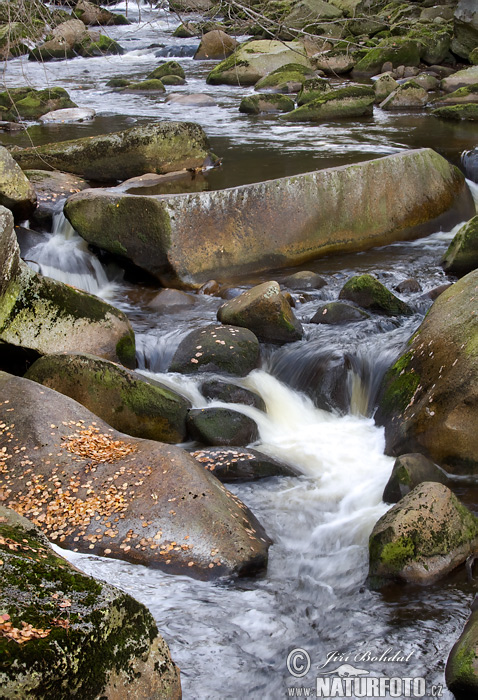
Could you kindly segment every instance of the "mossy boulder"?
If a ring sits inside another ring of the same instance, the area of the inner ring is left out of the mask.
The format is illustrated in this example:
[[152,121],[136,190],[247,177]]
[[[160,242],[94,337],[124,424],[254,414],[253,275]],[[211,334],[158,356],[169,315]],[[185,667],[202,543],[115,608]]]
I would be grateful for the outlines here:
[[355,276],[348,280],[340,292],[339,299],[350,301],[365,309],[390,316],[403,315],[410,315],[413,313],[410,307],[391,292],[374,277],[368,274]]
[[300,29],[306,29],[319,22],[326,20],[333,20],[343,17],[342,11],[323,0],[301,0],[295,3],[292,10],[284,19],[285,26]]
[[238,45],[237,41],[220,29],[216,29],[205,33],[202,37],[200,44],[194,56],[195,60],[204,60],[208,59],[217,60],[221,60],[225,59],[232,54]]
[[[85,178],[100,181],[122,180],[141,175],[147,172],[162,173],[202,166],[209,155],[209,146],[204,132],[200,126],[189,122],[159,122],[114,133],[77,139],[28,148],[14,152],[13,156],[23,169],[42,169],[59,170],[76,174]],[[138,213],[140,220],[144,217]]]
[[134,82],[129,82],[123,89],[124,92],[153,92],[162,93],[166,92],[163,81],[159,79],[147,79],[142,81]]
[[373,88],[368,86],[353,86],[344,88],[334,89],[327,92],[321,96],[285,115],[280,118],[300,122],[317,121],[355,117],[361,116],[373,113],[373,105],[375,97]]
[[194,450],[191,454],[205,469],[213,473],[218,479],[224,483],[247,481],[279,476],[298,476],[297,470],[290,466],[256,450],[232,446],[228,447],[212,447]]
[[279,284],[275,280],[257,285],[222,305],[217,312],[218,319],[221,323],[248,328],[262,341],[274,343],[284,343],[297,341],[302,338],[303,332],[302,326],[293,313],[289,303],[280,290]]
[[29,60],[46,61],[56,59],[62,59],[71,58],[80,53],[83,41],[88,41],[89,35],[83,22],[78,19],[71,19],[61,23],[55,27],[45,41],[29,52]]
[[[294,63],[290,63],[282,66],[266,75],[255,84],[255,90],[259,91],[268,89],[273,91],[282,92],[298,92],[303,84],[306,78],[313,76],[313,72],[309,67]],[[298,89],[294,88],[297,84]]]
[[107,81],[106,85],[107,87],[118,88],[124,88],[131,84],[131,79],[129,79],[119,76],[115,77],[114,77]]
[[112,12],[105,8],[101,7],[86,0],[79,0],[76,5],[72,13],[72,15],[83,22],[86,26],[101,26],[124,25],[128,25],[131,23],[124,15]]
[[[36,382],[0,372],[0,449],[1,461],[0,484],[6,506],[29,518],[57,545],[76,551],[119,559],[208,580],[228,575],[250,575],[263,570],[267,563],[267,551],[270,541],[259,523],[248,509],[182,448],[153,441],[130,437],[116,431],[77,402]],[[24,478],[28,468],[29,484]]]
[[235,403],[252,406],[260,410],[265,411],[266,407],[265,403],[259,394],[235,384],[217,379],[210,379],[201,384],[200,390],[205,398],[215,401],[219,401],[227,403]]
[[384,101],[380,103],[380,108],[385,110],[406,109],[420,109],[424,107],[428,100],[428,94],[426,90],[414,81],[410,80],[403,84],[398,86],[395,90],[386,97]]
[[418,66],[420,62],[420,45],[418,41],[410,40],[405,37],[394,37],[392,40],[388,39],[381,41],[378,46],[369,49],[366,53],[356,64],[353,71],[354,75],[365,76],[370,76],[379,73],[384,63],[390,62],[394,68],[401,65],[410,66]]
[[478,692],[478,608],[475,597],[472,606],[472,612],[466,623],[462,633],[450,652],[445,669],[445,676],[446,684],[456,700],[467,700],[476,696]]
[[442,79],[441,83],[441,87],[446,93],[451,93],[460,88],[469,87],[478,83],[478,64],[458,71]]
[[478,46],[472,50],[469,55],[469,60],[472,65],[478,65]]
[[354,323],[363,321],[369,318],[369,315],[361,309],[353,305],[338,301],[334,302],[330,302],[318,308],[316,312],[310,321],[312,323],[330,325],[342,325],[348,323]]
[[390,73],[385,73],[378,78],[374,83],[375,99],[375,103],[379,104],[384,101],[387,97],[397,89],[399,85]]
[[469,104],[478,103],[478,81],[477,83],[464,87],[458,89],[433,101],[433,106],[437,107],[461,104]]
[[65,89],[58,87],[54,87],[38,90],[28,87],[24,88],[13,88],[0,93],[0,106],[6,110],[3,114],[1,118],[13,121],[37,119],[48,112],[60,109],[73,108],[78,106],[71,100],[68,93]]
[[188,432],[192,438],[205,445],[218,446],[245,446],[258,439],[258,430],[257,425],[253,419],[239,412],[229,408],[212,407],[210,408],[193,409],[189,411],[187,421]]
[[442,262],[443,267],[447,273],[460,276],[468,273],[474,270],[478,267],[478,216],[475,216],[463,226],[459,229],[444,256]]
[[449,106],[437,108],[432,111],[433,116],[444,119],[447,119],[455,121],[465,120],[466,121],[478,121],[478,104],[474,103],[467,103],[453,106]]
[[20,258],[20,251],[14,230],[14,222],[12,212],[7,208],[0,206],[0,305],[4,300],[5,296],[12,280],[17,277],[21,263]]
[[175,75],[168,75],[163,77],[161,83],[162,81],[163,85],[170,86],[174,86],[183,85],[186,83],[185,79]]
[[146,77],[147,80],[157,79],[161,80],[163,77],[168,76],[174,75],[184,79],[185,77],[185,73],[183,68],[178,62],[173,60],[174,61],[168,61],[161,64],[150,73]]
[[478,321],[476,311],[476,291],[478,284],[478,270],[470,273],[441,293],[432,306],[425,319],[401,356],[386,373],[381,389],[376,420],[380,425],[385,425],[386,447],[388,454],[401,454],[409,452],[421,452],[450,472],[460,474],[478,473],[478,437],[476,429],[476,412],[478,405]]
[[473,0],[459,0],[454,15],[454,37],[452,45],[452,49],[456,54],[462,58],[467,59],[472,51],[478,46],[478,8]]
[[396,503],[400,500],[418,485],[424,482],[436,482],[448,485],[450,481],[447,475],[440,467],[420,453],[409,453],[397,457],[393,467],[392,473],[385,487],[383,494],[383,500],[387,503]]
[[29,369],[25,377],[57,391],[77,401],[117,430],[133,436],[170,443],[180,443],[186,436],[186,416],[190,405],[189,401],[159,382],[123,368],[117,364],[85,353],[54,353],[38,359]]
[[207,83],[214,85],[218,84],[241,85],[254,85],[262,78],[274,70],[290,63],[300,64],[310,68],[312,67],[309,59],[303,46],[298,42],[283,42],[275,40],[253,40],[240,45],[233,54],[216,66],[207,77]]
[[293,110],[295,106],[293,100],[285,95],[281,94],[262,94],[258,95],[253,95],[242,99],[239,108],[239,112],[247,114],[254,114],[284,112],[289,112]]
[[0,681],[3,697],[20,697],[25,700],[36,698],[53,698],[63,700],[76,696],[86,700],[117,697],[130,698],[160,697],[166,700],[179,700],[181,696],[179,670],[172,661],[167,645],[159,635],[154,619],[146,607],[119,589],[85,575],[53,551],[44,535],[31,522],[0,505],[0,659]]
[[17,218],[24,219],[30,217],[36,206],[36,195],[33,187],[26,176],[5,147],[0,146],[0,205],[5,207],[11,210]]
[[244,376],[257,367],[259,360],[260,351],[258,339],[250,330],[231,326],[224,326],[210,325],[204,328],[197,329],[188,334],[180,343],[174,355],[169,368],[170,371],[186,374],[209,372],[239,376]]
[[461,564],[473,553],[478,545],[478,519],[460,503],[447,486],[433,482],[424,482],[414,488],[386,513],[375,525],[369,539],[369,552],[370,556],[369,577],[372,584],[377,587],[387,581],[400,581],[409,583],[430,584],[441,578]]
[[305,80],[297,97],[297,105],[301,106],[316,99],[321,97],[325,93],[332,89],[327,80],[320,78],[313,78]]
[[315,64],[316,68],[331,76],[349,73],[354,67],[357,60],[353,52],[347,50],[345,51],[338,49],[333,49],[319,54],[315,59]]

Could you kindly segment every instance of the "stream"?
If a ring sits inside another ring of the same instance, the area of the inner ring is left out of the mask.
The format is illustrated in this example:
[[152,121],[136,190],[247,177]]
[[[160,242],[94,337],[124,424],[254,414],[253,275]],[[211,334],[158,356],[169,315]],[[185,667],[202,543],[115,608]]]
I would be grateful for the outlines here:
[[[463,567],[443,580],[426,588],[396,585],[378,593],[367,588],[368,538],[375,522],[389,508],[380,499],[395,460],[384,455],[384,431],[374,425],[373,412],[381,378],[432,305],[427,293],[447,281],[439,262],[458,227],[415,241],[401,242],[365,252],[324,258],[306,265],[328,281],[323,289],[294,292],[295,312],[305,329],[304,340],[280,347],[263,346],[261,366],[238,383],[259,393],[267,404],[267,414],[251,407],[233,406],[258,422],[259,440],[253,447],[299,468],[302,477],[275,478],[228,486],[256,515],[272,539],[267,573],[256,579],[207,583],[114,560],[58,550],[83,571],[119,586],[149,607],[180,668],[184,700],[301,697],[301,687],[315,696],[315,678],[322,671],[333,671],[344,659],[374,676],[425,678],[428,698],[436,686],[437,697],[454,698],[444,686],[444,669],[449,650],[461,632],[477,587],[467,579]],[[376,110],[373,117],[316,125],[279,124],[273,117],[249,117],[238,113],[239,100],[254,89],[205,85],[205,78],[214,63],[181,56],[182,47],[198,42],[171,37],[179,22],[176,15],[128,2],[131,25],[107,28],[107,33],[126,49],[125,55],[37,64],[23,57],[9,61],[3,76],[6,85],[64,86],[78,105],[94,108],[99,114],[92,123],[31,125],[25,132],[2,134],[2,144],[37,144],[117,130],[161,119],[197,121],[205,130],[214,152],[223,159],[222,167],[206,173],[204,188],[217,189],[360,161],[410,148],[431,147],[458,165],[462,151],[477,146],[475,123],[448,123],[420,113],[386,113]],[[195,407],[210,405],[199,391],[200,379],[166,373],[176,347],[188,330],[214,322],[221,298],[197,294],[193,305],[164,314],[148,306],[160,288],[128,282],[117,265],[104,266],[66,221],[59,208],[52,227],[23,253],[33,269],[106,299],[127,313],[136,332],[138,369],[188,397]],[[335,327],[309,323],[319,305],[336,297],[350,275],[373,272],[390,290],[406,278],[417,278],[423,291],[399,295],[412,306],[414,316],[403,318],[372,317],[361,323]],[[104,86],[111,76],[142,78],[162,61],[156,52],[178,59],[186,72],[187,83],[168,92],[204,92],[216,98],[217,107],[203,109],[170,105],[160,96],[120,93]],[[267,279],[281,280],[298,268],[264,274],[230,285],[229,297]],[[292,675],[286,666],[298,648],[308,653],[312,667],[302,678]],[[465,504],[478,512],[478,494],[467,490]],[[469,183],[478,205],[478,185]],[[331,652],[341,653],[324,666]],[[124,1],[113,8],[125,13]]]

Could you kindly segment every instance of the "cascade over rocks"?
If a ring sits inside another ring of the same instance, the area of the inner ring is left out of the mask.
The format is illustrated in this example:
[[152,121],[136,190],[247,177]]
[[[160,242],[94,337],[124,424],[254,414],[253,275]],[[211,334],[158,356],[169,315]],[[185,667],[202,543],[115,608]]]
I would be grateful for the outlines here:
[[420,149],[360,163],[218,191],[189,194],[153,196],[128,195],[111,189],[95,189],[73,195],[65,204],[65,215],[84,239],[105,250],[128,257],[137,265],[163,280],[163,284],[198,288],[212,278],[220,282],[260,271],[300,264],[312,259],[335,252],[354,251],[426,234],[442,226],[446,228],[475,214],[474,202],[461,172],[432,150]]
[[294,315],[289,303],[280,289],[279,283],[272,281],[260,284],[250,289],[224,304],[218,309],[217,316],[218,320],[225,324],[244,327],[254,332],[257,337],[264,342],[279,343],[293,342],[302,338],[303,329],[301,324]]
[[77,401],[117,430],[132,436],[172,443],[182,442],[186,435],[186,416],[191,404],[186,399],[159,382],[123,368],[115,363],[84,353],[54,353],[41,358],[30,367],[25,377],[57,391]]
[[[171,573],[178,573],[209,580],[226,575],[250,575],[266,567],[269,540],[262,527],[249,510],[218,481],[181,448],[153,441],[129,437],[114,430],[77,402],[35,382],[0,372],[0,489],[6,506],[29,518],[55,543],[66,548],[152,566]],[[26,471],[29,476],[29,485],[24,480]]]
[[385,375],[382,385],[376,419],[378,425],[385,425],[386,447],[388,454],[402,454],[408,452],[421,452],[450,472],[460,474],[478,474],[478,434],[476,428],[476,414],[478,403],[478,332],[477,307],[478,271],[474,270],[440,294],[417,331],[411,338],[405,351]]
[[445,485],[431,482],[424,482],[414,488],[386,513],[375,525],[369,540],[370,563],[369,568],[369,577],[373,586],[378,587],[388,580],[397,580],[410,583],[429,584],[441,578],[465,561],[478,548],[478,519],[460,503],[454,494]]
[[[100,181],[123,180],[148,173],[166,173],[186,168],[195,168],[203,166],[210,153],[209,146],[204,131],[196,124],[188,122],[161,122],[136,127],[120,132],[71,140],[15,151],[12,155],[23,169],[42,169],[59,170],[76,174],[85,178]],[[145,228],[144,216],[137,213],[136,220]],[[125,255],[127,251],[120,246],[115,252]]]
[[161,637],[151,614],[146,607],[115,587],[87,576],[53,551],[46,538],[33,524],[13,511],[0,505],[0,607],[1,649],[0,684],[4,697],[19,697],[23,699],[80,697],[84,700],[93,700],[100,697],[111,699],[161,698],[165,700],[181,700],[179,670],[171,660],[169,649]]

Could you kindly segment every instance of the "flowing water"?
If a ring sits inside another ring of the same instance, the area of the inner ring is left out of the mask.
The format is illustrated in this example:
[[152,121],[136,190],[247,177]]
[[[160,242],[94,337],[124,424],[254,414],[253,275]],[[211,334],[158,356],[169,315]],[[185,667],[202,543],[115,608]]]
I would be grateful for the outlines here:
[[[297,687],[313,688],[317,673],[335,669],[343,659],[370,672],[371,676],[425,677],[428,687],[443,683],[444,664],[452,644],[461,631],[475,588],[461,571],[426,589],[400,585],[378,594],[366,586],[368,537],[375,522],[388,508],[380,499],[394,461],[384,454],[384,433],[372,420],[380,378],[422,320],[432,301],[426,293],[447,281],[439,262],[456,229],[416,241],[399,243],[363,253],[322,259],[306,265],[327,279],[325,288],[294,294],[295,312],[306,328],[304,340],[280,348],[264,346],[260,368],[239,383],[261,394],[267,406],[266,414],[249,407],[234,406],[257,421],[260,436],[255,447],[298,468],[303,476],[236,485],[229,487],[254,511],[273,541],[267,573],[257,579],[205,583],[117,561],[67,552],[66,556],[83,570],[127,590],[150,608],[181,670],[184,699],[289,698]],[[128,50],[123,56],[71,60],[41,65],[18,59],[9,62],[3,77],[8,85],[63,85],[78,104],[95,108],[99,114],[92,124],[30,126],[25,133],[3,136],[3,143],[36,144],[119,129],[161,119],[197,120],[205,129],[215,151],[223,160],[223,167],[206,174],[206,187],[214,189],[358,161],[413,147],[431,146],[458,164],[461,152],[476,145],[473,124],[451,124],[412,113],[389,115],[377,110],[373,118],[314,126],[280,124],[272,117],[245,117],[238,112],[238,103],[251,89],[206,85],[204,79],[212,64],[182,56],[188,82],[174,92],[208,92],[219,103],[212,109],[185,108],[164,103],[164,97],[112,92],[104,83],[114,75],[142,78],[162,60],[156,54],[178,57],[192,40],[176,40],[170,35],[180,21],[168,12],[151,13],[148,3],[140,4],[141,21],[107,30]],[[194,294],[195,305],[165,315],[149,305],[158,288],[126,282],[118,268],[104,267],[58,211],[51,231],[30,240],[23,256],[35,270],[108,299],[127,313],[136,331],[138,369],[172,386],[198,407],[207,405],[198,379],[165,373],[180,339],[192,328],[214,322],[221,298]],[[309,323],[320,303],[336,298],[347,277],[372,271],[389,289],[410,276],[419,280],[422,292],[402,295],[415,312],[407,319],[372,318],[343,328]],[[290,674],[286,665],[288,654],[299,647],[311,657],[311,670],[301,679]],[[291,270],[284,270],[241,282],[227,293],[231,297],[256,282],[274,278],[280,282]],[[344,656],[320,669],[331,652],[341,652]],[[138,20],[138,5],[128,2],[129,17]],[[469,183],[478,204],[478,184]],[[441,697],[452,698],[445,688]]]

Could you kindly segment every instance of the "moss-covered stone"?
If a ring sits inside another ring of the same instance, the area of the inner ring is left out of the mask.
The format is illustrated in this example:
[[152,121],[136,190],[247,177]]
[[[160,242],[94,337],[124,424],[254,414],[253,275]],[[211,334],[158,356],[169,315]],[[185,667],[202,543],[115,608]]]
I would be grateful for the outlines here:
[[214,372],[239,376],[244,376],[257,367],[260,353],[259,343],[256,336],[249,330],[232,326],[221,326],[212,325],[197,329],[188,334],[181,342],[173,357],[169,370],[186,374],[206,372]]
[[[0,683],[3,697],[20,697],[26,700],[54,697],[59,700],[80,696],[86,700],[111,696],[120,691],[124,697],[160,697],[170,700],[180,699],[179,672],[171,660],[168,648],[158,633],[155,622],[147,609],[128,595],[109,585],[86,576],[53,551],[44,536],[29,521],[0,505],[0,609],[2,616],[0,642]],[[27,635],[21,645],[13,640],[22,631]]]
[[406,582],[429,584],[439,579],[464,562],[475,549],[478,544],[478,519],[460,503],[456,497],[445,485],[433,482],[423,482],[406,495],[377,522],[370,536],[369,545],[370,560],[369,575],[372,583],[376,585],[387,580],[400,580]]
[[384,101],[380,103],[380,108],[385,110],[406,109],[420,109],[424,107],[428,100],[428,96],[427,91],[413,80],[410,80],[405,83],[400,85],[392,92],[388,96]]
[[118,76],[119,77],[114,77],[107,81],[106,86],[109,87],[118,88],[122,88],[126,87],[131,84],[132,81],[129,79]]
[[37,90],[32,88],[14,88],[4,92],[0,93],[0,105],[8,111],[3,115],[5,119],[13,121],[18,121],[22,119],[36,119],[48,112],[59,109],[74,108],[78,106],[71,100],[68,93],[65,89],[58,87],[52,87],[41,90]]
[[433,110],[432,114],[437,117],[444,119],[455,120],[459,120],[478,121],[478,104],[474,103],[461,104],[453,106],[441,107]]
[[285,115],[280,118],[292,121],[321,121],[325,119],[337,119],[361,116],[368,114],[372,114],[375,95],[372,87],[367,86],[355,86],[351,87],[330,90],[321,96]]
[[281,291],[277,282],[273,281],[260,284],[248,290],[237,297],[227,302],[220,307],[217,313],[218,320],[222,323],[247,328],[255,333],[260,340],[273,343],[282,343],[293,342],[300,339],[303,334],[303,329],[301,324],[294,315],[289,303]]
[[420,45],[418,41],[410,40],[406,38],[394,37],[393,41],[389,40],[384,40],[376,47],[370,49],[356,64],[353,73],[356,75],[372,75],[379,73],[384,63],[391,62],[394,68],[400,65],[411,66],[418,66],[420,62]]
[[129,435],[170,443],[179,443],[186,437],[185,423],[189,402],[180,395],[158,382],[122,368],[116,364],[89,354],[62,354],[50,354],[38,360],[32,365],[25,377],[49,387],[76,400],[118,430]]
[[266,89],[276,90],[282,92],[289,92],[287,85],[294,83],[303,84],[306,78],[313,75],[313,71],[309,68],[300,64],[290,63],[282,66],[271,72],[257,82],[255,86],[255,90],[260,91]]
[[253,95],[242,99],[239,108],[239,112],[247,114],[255,114],[281,112],[289,112],[293,110],[295,106],[293,100],[285,95],[279,94],[265,94],[261,95]]
[[447,273],[460,276],[472,271],[478,267],[478,216],[476,216],[459,229],[444,256],[442,262],[443,267]]
[[168,61],[161,64],[150,73],[146,76],[146,80],[157,79],[161,80],[163,77],[168,76],[175,75],[181,78],[185,79],[185,73],[183,68],[178,62],[174,61]]
[[193,409],[189,411],[187,421],[188,431],[192,438],[206,445],[217,446],[245,446],[254,441],[258,438],[258,429],[254,420],[243,414],[229,408],[211,407],[213,408]]
[[321,97],[324,93],[330,91],[331,87],[328,81],[321,78],[313,78],[304,81],[302,88],[297,97],[297,105],[301,106],[316,99]]
[[387,73],[381,76],[376,80],[374,84],[375,98],[375,103],[379,104],[385,100],[388,96],[398,88],[398,84],[391,74]]
[[475,601],[472,605],[472,612],[466,624],[462,633],[450,652],[447,662],[445,672],[445,677],[447,686],[457,700],[468,700],[478,693],[478,612]]
[[[135,82],[128,82],[124,88],[124,91],[129,92],[158,92],[162,93],[166,91],[162,80],[156,79],[146,79],[146,80]],[[115,85],[116,87],[119,85]]]
[[404,302],[399,299],[375,278],[368,274],[355,276],[348,280],[340,292],[339,298],[353,302],[363,308],[390,316],[401,315],[410,315],[413,313],[410,307]]
[[12,210],[17,217],[24,219],[30,216],[35,208],[36,204],[36,194],[31,184],[26,176],[7,150],[3,147],[0,147],[0,205],[4,206]]
[[175,86],[182,85],[186,83],[185,79],[180,77],[176,75],[165,75],[161,80],[162,84],[164,85],[171,86]]
[[448,94],[438,98],[433,101],[433,105],[437,107],[444,106],[462,104],[469,104],[478,103],[478,83],[476,83],[471,85],[459,88],[456,90]]
[[385,487],[383,494],[383,500],[387,503],[396,503],[400,500],[418,485],[424,482],[435,482],[449,485],[450,481],[447,475],[440,467],[420,453],[411,453],[399,456],[395,461],[391,476]]

